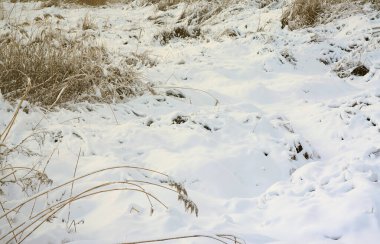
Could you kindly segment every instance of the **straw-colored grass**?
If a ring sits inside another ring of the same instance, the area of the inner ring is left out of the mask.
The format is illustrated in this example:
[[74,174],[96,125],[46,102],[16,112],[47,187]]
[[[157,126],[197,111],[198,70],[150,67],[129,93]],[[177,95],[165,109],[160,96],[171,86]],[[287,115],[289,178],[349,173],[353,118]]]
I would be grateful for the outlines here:
[[[94,171],[74,178],[56,186],[41,191],[39,187],[34,187],[34,190],[38,190],[34,196],[15,202],[11,205],[7,204],[7,208],[0,216],[0,221],[10,219],[18,219],[17,223],[11,224],[8,220],[9,226],[1,233],[0,242],[8,242],[13,240],[20,243],[26,239],[43,224],[52,220],[52,217],[78,200],[92,197],[96,195],[116,191],[137,192],[145,195],[150,207],[151,214],[153,214],[155,208],[159,205],[165,208],[169,207],[151,190],[146,189],[156,187],[176,193],[178,196],[178,200],[184,204],[185,210],[198,215],[198,209],[194,202],[189,199],[186,190],[181,184],[171,180],[169,176],[158,171],[132,166],[115,166]],[[97,175],[109,171],[114,171],[116,170],[135,170],[144,172],[144,175],[150,174],[159,176],[163,179],[158,180],[154,180],[150,177],[144,180],[138,180],[110,181],[96,184],[86,189],[62,198],[49,205],[44,208],[36,210],[35,205],[37,200],[45,199],[48,195],[53,195],[59,191],[71,187],[71,194],[74,182],[84,180],[91,176]],[[1,185],[6,182],[12,182],[15,184],[22,182],[26,175],[30,175],[40,181],[40,184],[50,185],[52,182],[47,176],[44,171],[40,171],[32,168],[7,166],[1,168],[2,176],[0,179]],[[9,177],[12,181],[6,181]],[[31,211],[29,214],[24,211]],[[71,221],[68,218],[67,222]]]
[[169,43],[172,39],[180,39],[199,38],[201,35],[201,31],[199,28],[191,29],[187,28],[189,27],[181,26],[177,26],[170,30],[166,30],[162,31],[156,35],[155,34],[154,39],[159,40],[159,41],[161,45],[165,45]]
[[[43,4],[49,5],[53,5],[58,6],[64,3],[72,3],[84,5],[88,5],[95,6],[104,5],[111,1],[108,0],[48,0]],[[11,0],[12,3],[19,2],[25,2],[38,1],[36,0]]]
[[[178,201],[184,204],[185,210],[198,216],[199,211],[197,206],[188,196],[187,191],[182,184],[171,179],[168,175],[155,170],[134,166],[125,165],[109,167],[92,171],[80,176],[76,176],[77,169],[80,156],[79,152],[73,178],[63,183],[57,185],[53,185],[53,181],[49,178],[45,171],[47,165],[51,159],[51,155],[42,170],[32,167],[26,167],[20,166],[14,167],[5,163],[0,156],[0,191],[2,195],[7,195],[7,190],[11,189],[12,193],[18,186],[25,192],[26,187],[30,188],[34,195],[21,199],[8,202],[0,198],[0,204],[2,211],[0,215],[0,222],[2,225],[2,231],[0,234],[0,243],[22,243],[27,241],[30,236],[44,224],[54,222],[59,215],[59,222],[63,221],[62,225],[66,224],[67,232],[76,231],[76,222],[70,218],[70,206],[81,200],[93,198],[99,195],[120,191],[127,193],[135,193],[144,195],[152,215],[159,206],[167,210],[168,207],[164,201],[165,199],[161,199],[156,190],[160,189],[171,192],[177,195]],[[152,239],[129,242],[125,242],[125,244],[137,243],[153,243],[165,241],[198,238],[210,239],[225,244],[242,244],[246,242],[232,234],[220,234],[212,235],[198,234],[196,235],[187,235],[163,238],[161,239]],[[123,170],[128,171],[129,175],[134,171],[140,172],[143,176],[142,180],[132,178],[123,180],[101,182],[97,181],[92,185],[73,191],[75,183],[82,181],[87,182],[90,177],[114,171],[121,171]],[[14,115],[12,120],[2,134],[0,138],[5,139],[3,135],[7,134],[13,125],[13,121],[17,117],[18,109]],[[61,196],[52,202],[47,199],[55,196]],[[67,209],[67,218],[62,216],[62,210]],[[70,192],[69,196],[61,192]]]
[[285,9],[282,15],[281,19],[282,27],[288,26],[290,30],[292,30],[315,25],[319,22],[323,22],[323,19],[326,14],[335,12],[337,12],[333,14],[339,14],[339,8],[336,8],[336,5],[343,4],[347,4],[352,6],[356,4],[363,5],[369,3],[375,8],[380,8],[380,1],[376,0],[317,0],[293,0]]
[[80,5],[85,6],[95,6],[93,7],[116,3],[129,3],[135,0],[42,0],[44,1],[38,0],[9,0],[13,3],[20,2],[41,2],[41,6],[42,8],[54,6]]
[[3,20],[5,17],[5,10],[2,2],[0,2],[0,20]]
[[[160,206],[167,209],[168,207],[161,198],[157,194],[155,189],[162,189],[176,194],[178,201],[184,204],[185,210],[198,216],[199,211],[197,205],[189,198],[186,190],[182,184],[174,181],[168,175],[155,170],[134,166],[125,165],[108,167],[92,171],[84,174],[80,176],[76,176],[81,151],[79,151],[74,173],[73,178],[63,183],[57,185],[53,185],[53,179],[50,179],[45,170],[57,148],[55,148],[42,168],[34,166],[13,166],[7,162],[7,157],[13,152],[6,145],[6,140],[14,125],[20,110],[25,99],[30,91],[31,85],[30,80],[28,80],[28,85],[11,119],[8,124],[0,133],[0,194],[2,197],[0,200],[0,205],[2,212],[0,215],[0,222],[2,229],[0,236],[0,243],[21,243],[28,240],[31,235],[44,224],[53,221],[62,210],[68,209],[67,219],[65,221],[69,232],[77,224],[70,217],[70,206],[80,200],[94,197],[101,194],[118,191],[143,194],[150,208],[150,214],[153,214],[156,208]],[[92,185],[74,191],[74,183],[88,180],[88,178],[109,172],[127,170],[128,172],[135,171],[142,173],[143,177],[141,180],[134,177],[127,179],[116,181],[97,182]],[[12,199],[10,202],[8,196],[14,194],[19,195],[20,191],[25,194],[25,198]],[[233,240],[231,236],[214,237],[214,239],[222,239]],[[55,195],[61,196],[51,203],[48,199]],[[61,193],[67,191],[71,193],[68,195]],[[145,243],[150,241],[139,242]]]
[[94,39],[90,37],[69,36],[62,31],[56,30],[48,26],[42,28],[32,36],[24,34],[16,29],[8,33],[0,42],[0,90],[5,98],[11,100],[19,99],[25,91],[26,83],[30,80],[31,86],[26,98],[31,103],[46,107],[69,102],[75,102],[83,100],[109,102],[115,101],[138,94],[141,89],[141,84],[135,71],[125,65],[112,65],[107,50]]

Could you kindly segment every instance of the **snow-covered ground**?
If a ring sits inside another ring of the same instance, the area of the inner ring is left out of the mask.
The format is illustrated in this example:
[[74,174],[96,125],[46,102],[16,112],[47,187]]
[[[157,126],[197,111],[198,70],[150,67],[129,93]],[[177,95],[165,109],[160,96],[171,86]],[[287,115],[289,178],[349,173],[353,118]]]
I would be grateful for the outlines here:
[[[76,175],[82,175],[100,168],[123,165],[130,165],[158,170],[183,183],[199,210],[198,218],[185,212],[172,193],[162,192],[159,197],[170,206],[168,210],[157,206],[153,215],[149,215],[149,204],[139,195],[116,191],[77,201],[70,206],[70,218],[76,222],[76,231],[66,231],[66,224],[60,221],[68,216],[68,209],[59,212],[51,223],[45,223],[27,239],[26,243],[113,243],[197,234],[233,234],[250,243],[380,243],[380,38],[374,30],[380,26],[380,13],[367,6],[360,8],[353,4],[350,12],[338,12],[342,15],[329,23],[293,31],[281,28],[282,4],[276,4],[260,10],[253,0],[228,7],[201,25],[202,37],[197,39],[174,39],[164,46],[154,35],[182,24],[177,22],[185,4],[164,12],[134,3],[127,5],[118,4],[97,8],[37,8],[39,3],[5,4],[5,8],[21,23],[25,21],[33,22],[36,17],[52,21],[62,29],[77,30],[87,13],[98,28],[88,30],[112,52],[116,58],[134,53],[145,54],[155,65],[136,64],[144,80],[154,85],[157,95],[147,94],[119,104],[106,105],[81,103],[46,113],[34,106],[20,113],[7,140],[8,145],[15,145],[34,132],[34,140],[27,141],[23,146],[39,154],[12,153],[6,161],[16,166],[37,165],[42,169],[48,160],[46,171],[54,186],[71,179],[78,162]],[[133,178],[129,171],[118,170],[99,174],[75,184],[74,192],[94,183]],[[12,118],[15,107],[2,99],[0,103],[0,132]],[[22,197],[8,189],[5,206],[8,210]],[[364,77],[349,74],[360,62],[370,69]],[[202,238],[171,241],[166,243],[218,243],[214,240]],[[0,236],[10,229],[4,218],[0,230]],[[1,22],[3,30],[8,19]],[[54,194],[47,201],[54,202]]]

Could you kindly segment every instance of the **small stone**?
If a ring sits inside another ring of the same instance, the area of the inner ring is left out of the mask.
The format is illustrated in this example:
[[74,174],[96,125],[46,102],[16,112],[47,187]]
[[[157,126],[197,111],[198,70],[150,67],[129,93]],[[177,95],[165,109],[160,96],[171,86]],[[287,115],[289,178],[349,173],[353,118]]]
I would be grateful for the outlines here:
[[362,65],[361,65],[357,67],[351,72],[352,75],[359,76],[365,76],[369,71],[369,70],[366,66]]

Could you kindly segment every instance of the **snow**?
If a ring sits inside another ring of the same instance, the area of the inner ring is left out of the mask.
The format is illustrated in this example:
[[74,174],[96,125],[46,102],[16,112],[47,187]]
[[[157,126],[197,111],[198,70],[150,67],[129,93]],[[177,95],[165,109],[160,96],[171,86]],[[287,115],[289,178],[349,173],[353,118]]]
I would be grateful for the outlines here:
[[[82,33],[78,26],[87,13],[100,28],[91,31],[118,58],[133,52],[146,53],[159,64],[153,67],[139,66],[145,82],[153,83],[158,94],[148,94],[117,104],[106,105],[81,103],[45,113],[39,108],[29,106],[29,113],[21,111],[7,140],[8,145],[16,145],[33,132],[35,140],[28,140],[24,146],[39,154],[12,153],[7,160],[13,165],[44,165],[52,154],[45,170],[56,186],[72,178],[80,152],[76,176],[106,167],[128,165],[149,168],[163,172],[184,184],[192,200],[199,206],[199,217],[186,213],[177,201],[175,194],[157,191],[170,208],[156,207],[153,216],[149,212],[149,206],[142,195],[117,191],[81,200],[72,204],[70,217],[78,223],[75,230],[68,233],[62,219],[66,219],[69,210],[64,209],[53,222],[44,224],[25,242],[30,243],[114,243],[197,234],[233,234],[251,243],[377,243],[380,239],[380,71],[380,37],[372,34],[372,29],[380,26],[379,12],[368,7],[359,13],[342,17],[330,23],[293,31],[280,28],[281,5],[258,10],[255,2],[228,7],[202,25],[205,37],[201,39],[173,40],[163,47],[153,36],[176,25],[176,18],[183,9],[183,3],[165,13],[155,10],[154,6],[126,5],[116,4],[101,8],[72,7],[68,8],[38,8],[38,3],[21,3],[13,4],[4,2],[6,10],[14,7],[13,14],[19,21],[30,20],[45,13],[62,15],[66,18],[56,25]],[[140,173],[116,170],[92,176],[75,184],[75,192],[97,183],[141,177]],[[0,132],[12,118],[15,106],[1,99],[0,106]],[[348,75],[360,61],[371,70],[362,78]],[[7,192],[8,208],[25,196],[11,189]],[[213,239],[179,239],[172,243],[216,243]],[[240,33],[234,38],[222,34],[228,28]],[[154,23],[149,16],[155,16],[167,23],[162,26]],[[335,71],[340,66],[348,76],[340,78]],[[184,94],[185,98],[164,95],[168,92]],[[2,220],[0,230],[9,228],[7,223]],[[52,194],[49,199],[52,203],[58,196]]]

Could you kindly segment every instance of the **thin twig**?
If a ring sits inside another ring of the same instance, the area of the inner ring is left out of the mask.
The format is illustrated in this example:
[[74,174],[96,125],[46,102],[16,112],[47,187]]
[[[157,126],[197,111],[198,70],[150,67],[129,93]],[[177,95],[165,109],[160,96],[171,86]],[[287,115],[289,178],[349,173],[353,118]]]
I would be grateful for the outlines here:
[[[40,217],[36,220],[31,223],[22,230],[17,233],[16,232],[16,236],[23,232],[41,219],[45,217],[47,217],[40,223],[22,239],[18,242],[20,243],[22,242],[29,236],[38,228],[45,222],[53,216],[59,211],[63,209],[66,205],[78,200],[84,198],[94,195],[115,191],[135,191],[149,194],[152,197],[158,201],[161,202],[158,198],[151,194],[146,192],[142,192],[142,191],[138,189],[129,188],[125,187],[127,188],[116,188],[90,193],[89,194],[78,197],[74,197],[66,200],[65,201],[60,203],[61,205],[56,207],[58,207],[58,208],[49,212],[48,212]],[[9,240],[6,242],[9,243],[13,238]],[[5,237],[4,235],[0,240],[4,239]]]
[[46,190],[35,195],[26,200],[9,210],[5,213],[0,216],[0,219],[4,217],[18,208],[33,200],[34,199],[67,185],[73,182],[98,173],[111,170],[120,169],[133,169],[146,171],[159,174],[165,176],[165,177],[169,177],[169,176],[163,173],[157,171],[144,168],[135,166],[115,166],[113,167],[105,168],[98,170],[92,172],[75,178],[64,183],[54,187]]
[[141,241],[128,242],[118,243],[121,244],[135,244],[150,243],[157,242],[170,241],[183,239],[198,238],[205,238],[212,239],[224,244],[228,244],[228,243],[216,237],[209,235],[203,235],[199,234],[201,235],[192,235],[182,236],[167,238],[158,239]]
[[188,87],[174,86],[155,86],[152,88],[156,88],[171,89],[180,89],[191,90],[198,91],[202,92],[206,94],[215,100],[215,102],[214,106],[218,106],[220,103],[218,99],[214,96],[208,92],[201,89]]
[[[75,168],[73,178],[77,177],[76,176],[77,169],[79,162],[81,152],[81,148],[80,147],[77,159]],[[69,223],[70,215],[71,211],[70,210],[71,206],[70,202],[68,208],[68,213],[66,225]],[[70,197],[69,198],[73,197],[72,196],[74,185],[75,181],[73,181],[71,185],[70,193]],[[67,228],[69,227],[67,226],[66,226]]]
[[[136,184],[129,181],[119,181],[115,182],[109,182],[98,185],[88,189],[73,197],[72,198],[78,198],[79,196],[84,194],[90,191],[101,188],[102,187],[110,186],[116,184],[125,184],[134,186],[138,186],[141,190],[141,192],[146,192],[146,196],[147,194],[150,198],[150,194],[147,192],[145,190]],[[51,210],[51,209],[65,201],[69,200],[71,198],[69,198],[65,200],[63,200],[53,205],[51,205],[47,208],[43,210],[42,210],[32,217],[32,219]],[[149,185],[151,185],[159,187],[175,192],[173,189],[160,185],[153,183],[147,182],[143,182],[146,183]],[[160,204],[167,209],[168,207],[162,202],[157,200],[159,199],[157,198],[155,198]]]
[[[46,170],[47,166],[49,163],[53,155],[57,149],[57,146],[50,155],[48,159],[42,172],[44,174]],[[29,216],[30,219],[31,217],[33,214],[33,213],[37,199],[34,199],[34,202],[32,207],[31,212]],[[40,191],[41,183],[40,181],[38,187],[37,192],[39,192]]]
[[[17,239],[13,229],[13,227],[11,223],[11,221],[8,216],[6,218],[9,225],[12,230],[11,232],[13,235],[14,240],[17,242]],[[5,211],[5,209],[1,201],[0,200],[0,205],[3,211],[4,213]]]
[[0,135],[0,143],[3,144],[15,122],[15,121],[23,103],[30,89],[31,85],[30,79],[28,77],[27,79],[27,85],[26,90],[17,107],[16,110],[13,115],[11,120],[8,124],[6,128],[4,130]]
[[1,182],[8,177],[12,175],[15,175],[13,174],[17,172],[17,170],[13,170],[12,172],[4,176],[0,179],[0,183]]
[[119,123],[115,113],[114,112],[110,104],[109,103],[105,103],[109,106],[109,108],[112,113],[117,125],[119,125]]

